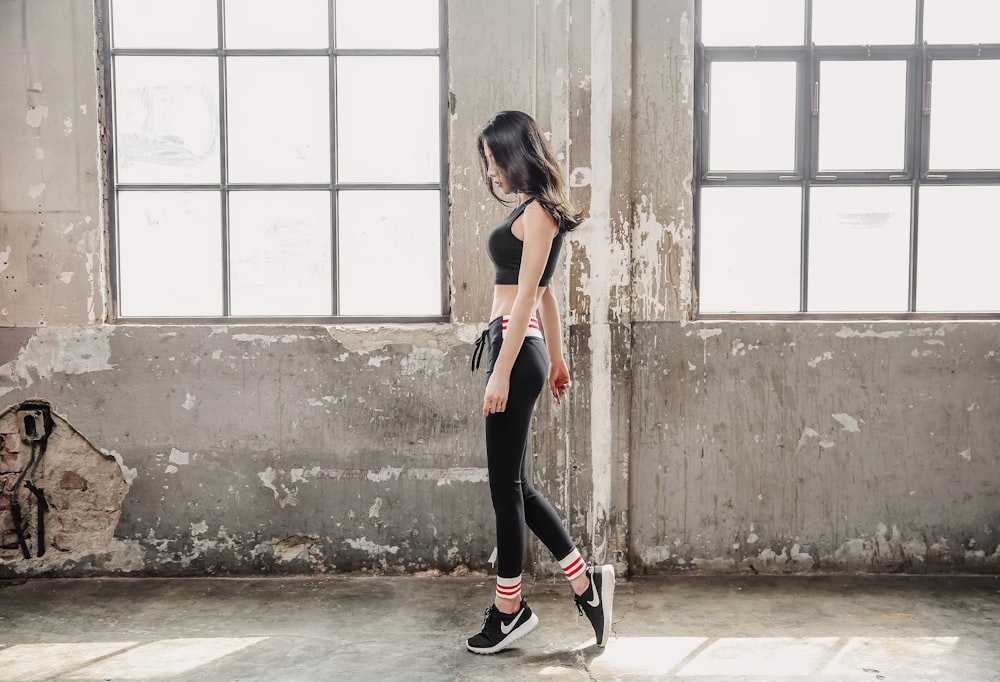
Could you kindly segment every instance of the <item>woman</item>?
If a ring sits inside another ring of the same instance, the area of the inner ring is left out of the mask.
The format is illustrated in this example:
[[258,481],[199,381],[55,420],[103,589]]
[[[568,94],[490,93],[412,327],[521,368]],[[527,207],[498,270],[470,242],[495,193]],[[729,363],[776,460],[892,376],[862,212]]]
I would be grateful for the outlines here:
[[550,504],[532,487],[527,470],[527,451],[533,407],[545,383],[559,404],[571,385],[562,350],[559,309],[550,285],[565,234],[581,223],[582,215],[567,199],[562,175],[549,144],[536,122],[525,113],[506,110],[495,115],[481,130],[477,143],[483,177],[493,197],[506,204],[502,196],[517,195],[516,209],[488,236],[487,251],[496,271],[490,326],[477,343],[479,355],[488,341],[487,384],[483,403],[489,482],[496,519],[498,571],[494,604],[487,609],[482,631],[467,640],[468,650],[489,655],[503,650],[538,626],[538,619],[521,596],[521,571],[524,554],[525,525],[537,536],[558,561],[575,594],[576,606],[593,624],[597,644],[604,647],[610,628],[615,577],[613,566],[588,567]]

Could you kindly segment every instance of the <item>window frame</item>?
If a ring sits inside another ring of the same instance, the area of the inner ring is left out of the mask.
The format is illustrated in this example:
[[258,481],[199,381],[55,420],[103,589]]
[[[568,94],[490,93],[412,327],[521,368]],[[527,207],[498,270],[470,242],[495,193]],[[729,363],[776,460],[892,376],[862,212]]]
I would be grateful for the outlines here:
[[[706,47],[702,42],[702,0],[695,0],[694,119],[694,176],[693,211],[695,224],[694,243],[695,319],[768,320],[901,320],[1000,319],[1000,312],[921,312],[916,310],[919,221],[918,209],[921,186],[1000,186],[1000,169],[935,171],[929,168],[930,132],[929,120],[932,113],[932,72],[935,61],[952,60],[1000,59],[1000,44],[978,45],[928,45],[923,38],[924,0],[915,0],[915,38],[912,45],[815,45],[812,40],[813,0],[805,0],[803,45],[790,46]],[[721,312],[704,313],[696,308],[700,290],[701,194],[702,188],[723,186],[771,187],[798,186],[802,191],[801,220],[799,311],[783,313]],[[868,312],[808,312],[810,194],[813,187],[901,186],[910,186],[910,218],[909,275],[906,311]],[[795,157],[795,172],[717,171],[710,168],[710,64],[725,62],[792,61],[797,63]],[[819,73],[820,62],[879,61],[906,61],[906,92],[903,169],[890,171],[821,172],[819,168],[819,100],[822,95]]]
[[[448,255],[450,212],[448,149],[449,128],[447,0],[437,0],[439,41],[437,48],[336,48],[336,0],[328,0],[328,43],[326,48],[225,48],[225,0],[216,0],[218,45],[214,48],[115,48],[112,42],[111,0],[99,0],[99,62],[103,72],[102,115],[106,202],[110,261],[108,265],[111,300],[109,322],[119,324],[352,324],[436,323],[451,321]],[[220,175],[218,183],[118,183],[115,148],[116,132],[114,63],[117,56],[173,56],[217,57],[219,77],[219,141]],[[327,57],[329,66],[330,181],[325,183],[242,183],[228,182],[226,57],[275,57]],[[120,191],[218,191],[221,203],[222,273],[223,315],[216,316],[121,316],[119,309],[120,285],[120,262],[118,228],[118,199]],[[337,247],[339,230],[338,193],[344,191],[386,190],[437,190],[439,195],[440,215],[440,314],[407,316],[341,315],[338,311],[339,272]],[[411,57],[432,56],[438,59],[439,178],[437,182],[405,183],[381,182],[341,182],[338,177],[337,102],[337,58],[358,57]],[[331,215],[331,315],[232,315],[230,298],[229,195],[234,192],[255,190],[276,191],[320,190],[329,192]]]

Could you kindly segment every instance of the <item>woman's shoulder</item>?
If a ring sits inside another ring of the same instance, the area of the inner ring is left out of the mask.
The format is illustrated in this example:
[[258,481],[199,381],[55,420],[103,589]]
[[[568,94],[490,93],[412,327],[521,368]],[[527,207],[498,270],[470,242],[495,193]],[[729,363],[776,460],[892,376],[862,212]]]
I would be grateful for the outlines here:
[[552,213],[535,198],[532,198],[525,208],[523,213],[526,226],[541,228],[547,228],[553,232],[558,232],[558,225]]

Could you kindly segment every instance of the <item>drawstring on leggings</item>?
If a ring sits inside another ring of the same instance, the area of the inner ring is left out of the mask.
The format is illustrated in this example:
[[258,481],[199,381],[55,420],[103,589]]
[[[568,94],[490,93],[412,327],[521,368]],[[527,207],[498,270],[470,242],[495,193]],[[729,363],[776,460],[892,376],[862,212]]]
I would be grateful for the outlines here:
[[482,356],[486,348],[489,344],[488,329],[485,329],[475,343],[475,348],[472,354],[471,371],[475,372],[479,368]]

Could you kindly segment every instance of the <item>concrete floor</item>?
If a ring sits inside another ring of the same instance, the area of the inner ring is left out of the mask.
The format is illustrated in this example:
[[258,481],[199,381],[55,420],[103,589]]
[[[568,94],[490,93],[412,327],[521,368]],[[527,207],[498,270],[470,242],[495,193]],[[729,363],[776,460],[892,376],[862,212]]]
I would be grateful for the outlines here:
[[380,680],[649,680],[819,680],[1000,682],[1000,577],[831,576],[673,576],[620,581],[616,595],[613,634],[606,649],[596,649],[587,621],[577,618],[567,585],[549,581],[526,584],[526,593],[542,624],[515,648],[492,657],[465,652],[462,640],[479,629],[493,586],[486,577],[348,577],[240,579],[89,579],[0,582],[0,682],[39,680]]

